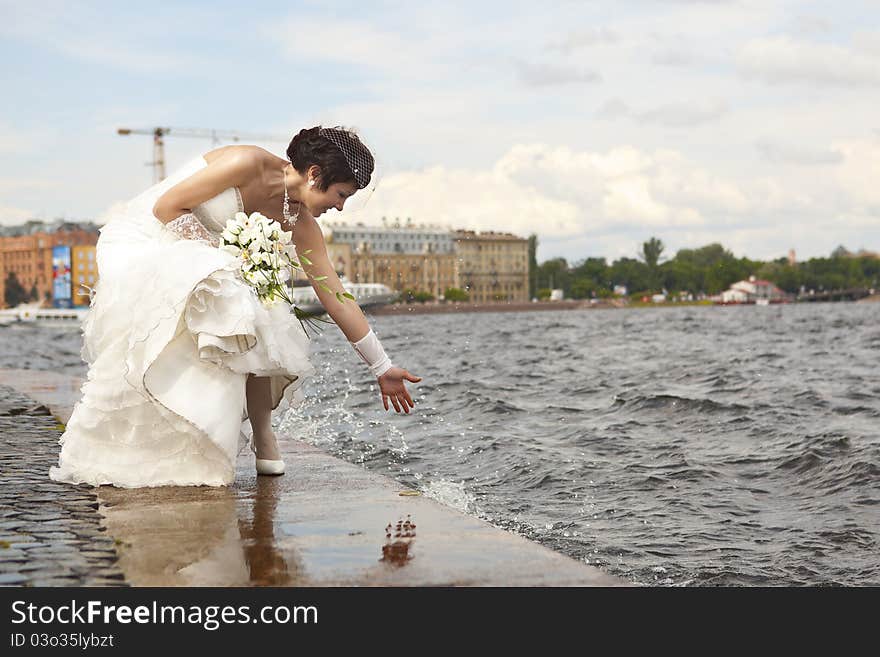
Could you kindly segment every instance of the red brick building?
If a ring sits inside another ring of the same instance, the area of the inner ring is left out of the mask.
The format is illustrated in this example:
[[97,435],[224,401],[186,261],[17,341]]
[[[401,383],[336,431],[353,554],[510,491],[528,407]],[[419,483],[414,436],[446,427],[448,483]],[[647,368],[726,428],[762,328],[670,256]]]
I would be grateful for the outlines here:
[[[9,272],[14,272],[19,282],[26,292],[30,292],[33,286],[36,286],[39,300],[43,306],[50,306],[52,301],[52,283],[53,279],[52,260],[52,247],[62,245],[73,247],[80,246],[94,246],[99,236],[98,232],[68,225],[51,232],[41,231],[26,235],[10,236],[0,236],[0,307],[6,307],[6,282]],[[79,276],[74,275],[74,289]],[[98,274],[95,270],[95,281]],[[85,258],[89,257],[84,253]]]

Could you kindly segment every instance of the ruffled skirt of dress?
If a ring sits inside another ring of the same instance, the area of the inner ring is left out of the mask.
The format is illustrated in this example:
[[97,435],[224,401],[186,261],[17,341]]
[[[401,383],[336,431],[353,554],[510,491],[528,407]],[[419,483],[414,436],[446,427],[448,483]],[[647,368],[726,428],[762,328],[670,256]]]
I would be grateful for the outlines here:
[[179,239],[152,215],[152,200],[140,198],[142,207],[135,202],[102,227],[96,251],[99,280],[84,323],[82,355],[89,367],[81,399],[75,406],[60,441],[59,465],[50,469],[51,480],[132,487],[175,485],[227,485],[233,482],[236,456],[248,442],[245,386],[248,374],[270,377],[273,410],[284,401],[295,406],[302,398],[300,386],[315,371],[308,358],[309,339],[285,302],[266,309],[249,286],[236,275],[238,265],[234,257],[204,242]]

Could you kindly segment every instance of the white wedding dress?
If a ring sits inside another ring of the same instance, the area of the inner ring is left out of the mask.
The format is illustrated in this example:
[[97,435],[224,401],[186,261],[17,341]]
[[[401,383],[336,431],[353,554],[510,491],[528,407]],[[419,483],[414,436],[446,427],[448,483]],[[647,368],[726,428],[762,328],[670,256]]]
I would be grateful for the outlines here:
[[309,361],[309,338],[285,302],[266,308],[239,275],[237,258],[215,247],[227,220],[244,210],[239,189],[230,188],[192,210],[214,241],[183,238],[153,216],[152,209],[160,195],[207,164],[201,156],[127,203],[101,228],[96,253],[99,279],[83,326],[82,358],[90,366],[81,394],[60,440],[59,464],[48,473],[54,481],[135,487],[175,485],[227,485],[233,483],[236,455],[249,441],[245,389],[248,373],[270,377],[273,410],[283,401],[295,406],[302,399],[301,384],[316,371]]

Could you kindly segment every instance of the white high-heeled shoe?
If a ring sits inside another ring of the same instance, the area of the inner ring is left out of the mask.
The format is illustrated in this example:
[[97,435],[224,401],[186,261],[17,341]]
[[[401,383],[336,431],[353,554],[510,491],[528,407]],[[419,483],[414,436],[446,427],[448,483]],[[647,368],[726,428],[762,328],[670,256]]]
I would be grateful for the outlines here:
[[[285,471],[285,464],[283,460],[275,460],[255,458],[255,466],[258,475],[282,475]],[[252,438],[251,445],[251,449],[256,457],[256,451],[255,442]]]

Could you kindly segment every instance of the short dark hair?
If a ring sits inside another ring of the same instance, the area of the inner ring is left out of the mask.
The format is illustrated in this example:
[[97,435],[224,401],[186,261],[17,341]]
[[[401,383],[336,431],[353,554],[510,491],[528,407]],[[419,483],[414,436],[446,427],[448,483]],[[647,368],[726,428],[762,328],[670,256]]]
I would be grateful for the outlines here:
[[[325,192],[333,183],[354,183],[359,189],[367,185],[359,184],[342,150],[329,139],[319,134],[323,126],[316,126],[311,128],[303,129],[291,140],[287,150],[288,159],[300,174],[305,175],[311,166],[318,166],[321,172],[316,181],[319,189]],[[337,126],[333,128],[338,136],[346,140],[346,146],[358,154],[358,159],[369,163],[366,179],[368,180],[373,171],[374,157],[354,132]],[[363,178],[363,172],[358,173]]]

